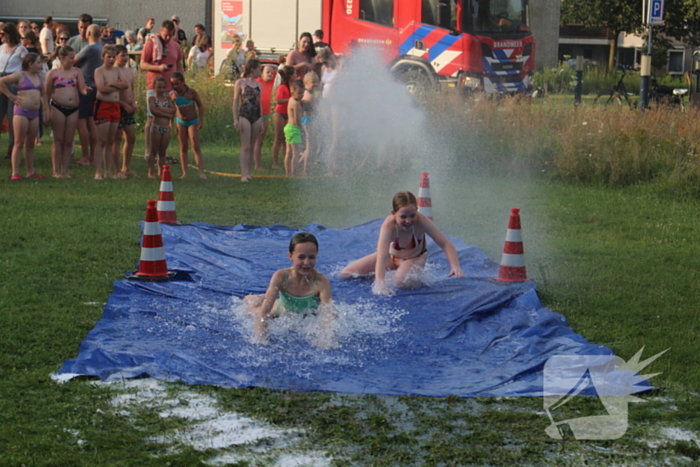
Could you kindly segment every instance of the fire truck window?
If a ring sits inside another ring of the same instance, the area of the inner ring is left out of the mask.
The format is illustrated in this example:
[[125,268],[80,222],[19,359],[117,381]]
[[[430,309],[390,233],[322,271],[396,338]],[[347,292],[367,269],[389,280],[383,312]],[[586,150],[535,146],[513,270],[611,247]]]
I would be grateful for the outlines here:
[[436,26],[447,29],[455,29],[456,23],[456,5],[455,0],[422,0],[422,18],[421,22],[427,24]]
[[490,32],[498,32],[502,33],[515,32],[527,27],[527,0],[463,0],[462,29],[465,32],[479,33]]
[[375,23],[386,26],[393,27],[394,23],[393,15],[394,9],[394,0],[360,0],[360,18]]

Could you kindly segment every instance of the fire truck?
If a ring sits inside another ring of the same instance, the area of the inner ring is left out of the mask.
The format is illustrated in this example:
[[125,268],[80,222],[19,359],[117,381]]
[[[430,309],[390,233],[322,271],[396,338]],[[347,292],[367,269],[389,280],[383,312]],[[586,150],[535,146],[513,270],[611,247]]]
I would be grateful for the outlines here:
[[351,55],[356,47],[373,47],[385,59],[393,73],[411,89],[423,86],[438,85],[457,86],[467,90],[482,90],[488,93],[528,92],[531,88],[535,57],[535,41],[528,24],[529,14],[528,0],[297,0],[293,2],[281,2],[277,0],[219,0],[227,4],[240,3],[240,14],[234,17],[235,24],[231,26],[231,15],[225,15],[229,23],[219,26],[229,31],[233,29],[254,40],[259,48],[279,52],[289,49],[301,32],[322,29],[325,40],[337,54]]

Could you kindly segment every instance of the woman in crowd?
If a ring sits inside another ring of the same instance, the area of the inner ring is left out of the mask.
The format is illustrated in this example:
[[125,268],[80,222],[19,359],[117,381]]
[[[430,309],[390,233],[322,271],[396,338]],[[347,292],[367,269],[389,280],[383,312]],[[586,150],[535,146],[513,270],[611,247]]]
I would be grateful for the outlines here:
[[312,67],[315,60],[316,52],[313,46],[313,42],[311,34],[307,32],[301,33],[301,35],[297,44],[297,48],[289,53],[286,60],[286,65],[295,68],[297,79],[302,79],[308,71],[313,71]]
[[[7,22],[0,27],[0,38],[3,42],[0,46],[0,77],[5,76],[22,71],[22,59],[29,53],[25,47],[20,44],[20,36],[15,23]],[[8,127],[9,142],[5,159],[10,159],[14,144],[14,133],[12,124],[14,105],[13,100],[3,94],[0,97],[0,122],[7,117]],[[16,94],[16,86],[12,83],[8,83],[9,90],[12,94]]]

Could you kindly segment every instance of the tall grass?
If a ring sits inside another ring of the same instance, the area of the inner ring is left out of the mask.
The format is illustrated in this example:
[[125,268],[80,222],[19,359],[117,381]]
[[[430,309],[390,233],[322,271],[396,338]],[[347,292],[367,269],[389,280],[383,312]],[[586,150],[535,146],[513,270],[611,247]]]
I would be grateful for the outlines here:
[[568,182],[580,182],[620,187],[647,182],[654,182],[678,195],[697,197],[700,193],[700,123],[697,110],[682,112],[675,108],[657,109],[643,113],[625,108],[584,105],[575,109],[572,101],[568,104],[544,100],[503,99],[497,102],[485,99],[464,102],[450,97],[437,95],[426,107],[429,112],[453,141],[454,146],[464,148],[466,152],[465,158],[475,166],[483,169],[526,173]]

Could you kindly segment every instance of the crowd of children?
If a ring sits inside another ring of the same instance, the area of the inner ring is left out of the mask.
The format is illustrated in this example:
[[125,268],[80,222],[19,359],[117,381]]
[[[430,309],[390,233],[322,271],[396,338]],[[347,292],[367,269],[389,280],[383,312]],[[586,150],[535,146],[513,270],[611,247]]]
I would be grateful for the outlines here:
[[[34,143],[42,126],[50,126],[53,139],[51,155],[53,178],[70,178],[69,170],[75,151],[74,136],[78,132],[83,156],[77,164],[95,166],[95,179],[136,177],[131,165],[135,139],[137,100],[134,89],[137,70],[131,67],[129,52],[138,48],[143,53],[138,68],[147,72],[145,139],[149,177],[155,177],[165,162],[178,163],[166,154],[172,131],[177,131],[183,178],[188,175],[188,152],[191,144],[200,178],[206,178],[199,134],[204,122],[205,108],[197,92],[186,84],[181,57],[167,59],[170,42],[179,43],[178,19],[163,21],[159,32],[155,34],[155,19],[149,18],[145,27],[125,35],[127,45],[114,45],[113,28],[94,25],[90,15],[82,14],[78,23],[79,34],[71,38],[66,29],[58,27],[51,17],[46,18],[40,41],[27,31],[21,33],[13,23],[1,24],[0,64],[6,69],[0,81],[0,119],[7,116],[10,135],[9,155],[12,161],[12,180],[21,180],[19,164],[23,153],[27,168],[26,177],[41,177],[33,168]],[[327,46],[317,51],[311,33],[302,33],[295,49],[279,57],[278,64],[261,64],[253,40],[247,40],[244,49],[237,35],[221,70],[229,77],[235,77],[232,104],[234,128],[241,134],[240,168],[242,183],[252,179],[251,170],[266,171],[261,162],[263,142],[270,126],[274,132],[271,169],[285,169],[286,176],[309,172],[309,160],[320,151],[313,124],[318,99],[328,94],[336,71],[336,57]],[[198,31],[189,58],[192,73],[201,71],[211,53],[211,41]],[[23,62],[35,45],[48,51],[43,56],[34,52],[34,62]],[[29,119],[23,109],[36,105],[40,106],[40,115]],[[315,31],[316,45],[322,44],[322,31]],[[27,85],[38,80],[40,84],[34,87]]]

